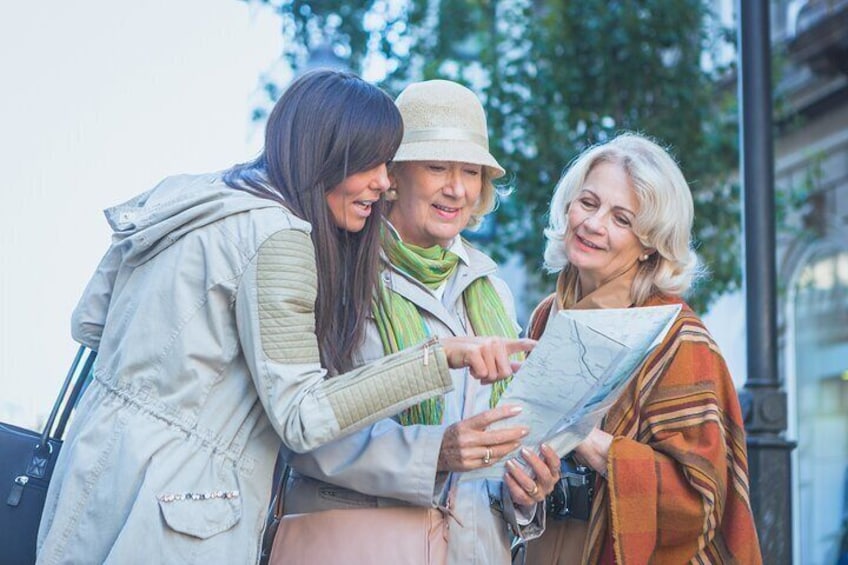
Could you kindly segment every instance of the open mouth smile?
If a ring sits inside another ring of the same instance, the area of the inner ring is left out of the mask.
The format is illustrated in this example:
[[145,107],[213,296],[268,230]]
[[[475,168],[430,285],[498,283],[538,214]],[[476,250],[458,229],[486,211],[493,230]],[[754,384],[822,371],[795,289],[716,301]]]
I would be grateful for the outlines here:
[[377,200],[358,200],[354,201],[354,205],[358,210],[362,212],[366,215],[370,214],[372,206]]
[[575,236],[579,243],[589,248],[599,250],[603,250],[603,248],[580,236],[576,234],[575,235]]
[[432,204],[432,207],[436,209],[440,216],[446,216],[453,217],[460,213],[461,208],[451,207],[446,206],[438,204]]

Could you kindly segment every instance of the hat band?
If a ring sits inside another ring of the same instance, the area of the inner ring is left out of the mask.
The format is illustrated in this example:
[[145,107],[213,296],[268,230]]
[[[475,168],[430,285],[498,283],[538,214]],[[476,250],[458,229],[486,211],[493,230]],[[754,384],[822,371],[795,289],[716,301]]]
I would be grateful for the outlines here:
[[412,143],[430,141],[468,141],[473,143],[488,151],[488,140],[487,136],[478,134],[464,129],[456,128],[426,128],[406,131],[403,136],[402,143]]

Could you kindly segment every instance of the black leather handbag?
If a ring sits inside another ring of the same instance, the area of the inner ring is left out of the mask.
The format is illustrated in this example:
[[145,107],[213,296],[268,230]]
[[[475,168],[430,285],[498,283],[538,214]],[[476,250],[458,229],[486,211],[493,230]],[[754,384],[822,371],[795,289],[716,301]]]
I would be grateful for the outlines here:
[[39,432],[0,422],[0,565],[26,565],[35,562],[36,539],[48,486],[70,416],[87,383],[96,352],[81,346],[66,377],[43,430]]

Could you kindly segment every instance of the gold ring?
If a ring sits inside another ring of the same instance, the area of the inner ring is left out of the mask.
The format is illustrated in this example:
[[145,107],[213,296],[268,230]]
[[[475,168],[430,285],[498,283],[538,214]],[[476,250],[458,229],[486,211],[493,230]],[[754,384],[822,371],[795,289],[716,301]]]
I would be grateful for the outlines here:
[[527,491],[528,495],[532,497],[533,497],[537,494],[539,489],[537,484],[535,482],[532,489],[532,490]]
[[489,447],[486,448],[486,453],[482,460],[485,465],[488,465],[491,461],[492,453],[492,449]]

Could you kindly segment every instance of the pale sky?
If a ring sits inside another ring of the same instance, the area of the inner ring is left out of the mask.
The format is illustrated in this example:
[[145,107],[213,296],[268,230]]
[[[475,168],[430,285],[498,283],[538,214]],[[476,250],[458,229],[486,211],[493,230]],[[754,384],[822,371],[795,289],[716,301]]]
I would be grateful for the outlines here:
[[268,8],[256,9],[235,0],[146,0],[142,2],[80,0],[73,2],[13,2],[4,7],[0,27],[0,66],[4,85],[0,99],[0,151],[4,173],[0,213],[0,420],[31,427],[48,412],[76,348],[70,336],[69,319],[77,300],[109,241],[110,232],[101,211],[151,187],[170,173],[214,171],[255,156],[261,145],[262,129],[249,121],[260,73],[272,67],[281,49],[278,20]]

